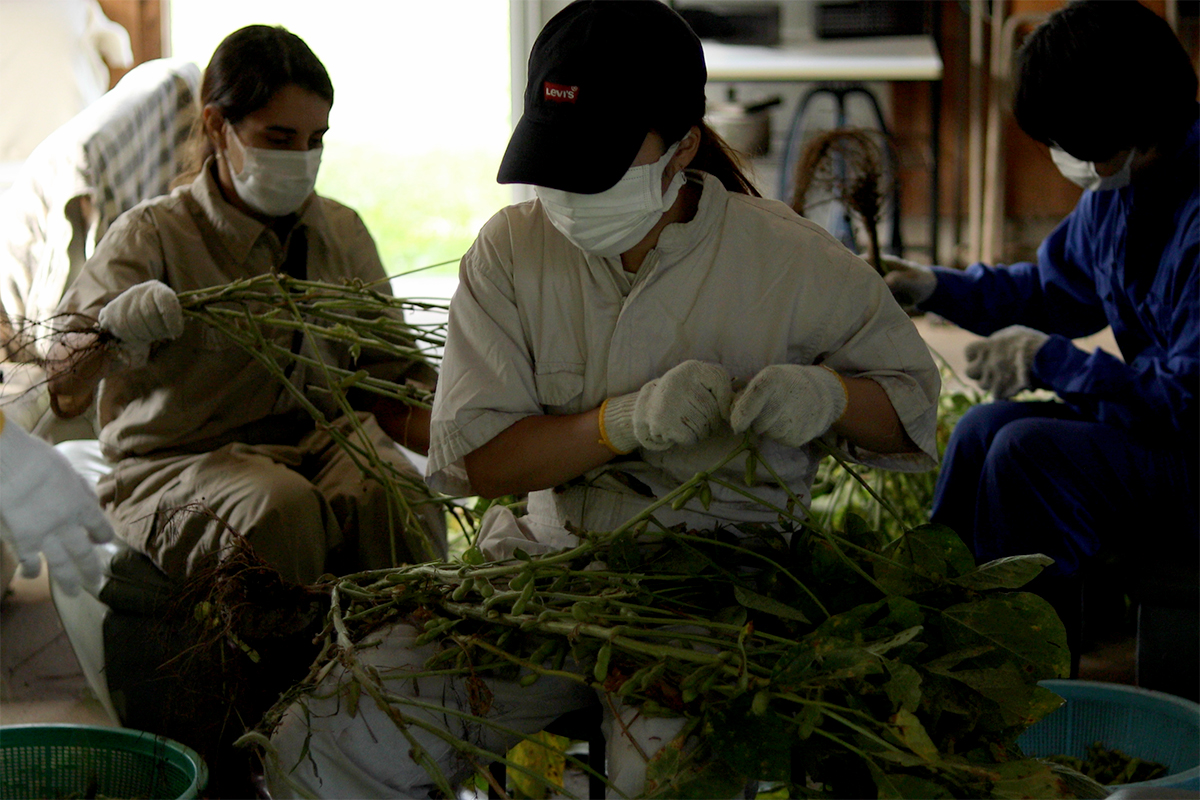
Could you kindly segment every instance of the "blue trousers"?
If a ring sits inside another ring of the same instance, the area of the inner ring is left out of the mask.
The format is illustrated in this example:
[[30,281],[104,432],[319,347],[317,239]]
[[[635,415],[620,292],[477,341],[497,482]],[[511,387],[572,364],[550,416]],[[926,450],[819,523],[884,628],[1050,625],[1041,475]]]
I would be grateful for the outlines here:
[[1047,577],[1072,575],[1104,545],[1134,550],[1187,548],[1198,536],[1196,448],[1173,440],[1156,440],[1084,418],[1062,403],[1001,401],[973,407],[955,427],[945,453],[933,503],[932,521],[952,528],[972,547],[979,563],[1009,555],[1043,552],[1056,560],[1044,573]]

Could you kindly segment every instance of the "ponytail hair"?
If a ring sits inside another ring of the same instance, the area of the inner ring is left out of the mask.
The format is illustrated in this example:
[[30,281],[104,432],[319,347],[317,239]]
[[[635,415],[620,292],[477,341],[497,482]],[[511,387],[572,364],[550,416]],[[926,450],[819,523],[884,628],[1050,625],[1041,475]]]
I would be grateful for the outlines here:
[[668,144],[676,142],[683,138],[691,127],[696,126],[700,132],[700,141],[697,153],[687,168],[709,173],[719,179],[727,191],[761,198],[761,193],[757,190],[744,171],[741,160],[735,151],[702,119],[686,125],[666,124],[652,127]]
[[706,123],[701,121],[698,127],[700,131],[700,145],[697,153],[688,168],[699,170],[717,177],[728,191],[758,197],[762,197],[743,170],[739,155]]

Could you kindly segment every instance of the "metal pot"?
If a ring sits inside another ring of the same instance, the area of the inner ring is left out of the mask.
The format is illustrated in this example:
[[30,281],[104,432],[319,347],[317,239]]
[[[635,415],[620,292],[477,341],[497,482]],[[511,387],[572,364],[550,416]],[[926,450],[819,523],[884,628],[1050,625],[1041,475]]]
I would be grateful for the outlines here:
[[741,154],[752,157],[761,156],[768,152],[770,144],[770,116],[768,109],[781,102],[781,98],[775,97],[747,104],[731,100],[727,101],[709,102],[706,116],[706,120],[716,133],[732,148]]

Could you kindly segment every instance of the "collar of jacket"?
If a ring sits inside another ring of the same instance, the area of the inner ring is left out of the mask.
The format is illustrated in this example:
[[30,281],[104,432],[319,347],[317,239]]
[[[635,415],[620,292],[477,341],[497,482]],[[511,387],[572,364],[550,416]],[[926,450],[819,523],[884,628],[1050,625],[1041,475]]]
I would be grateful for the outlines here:
[[[261,236],[275,234],[268,226],[241,211],[225,200],[213,174],[214,159],[210,158],[193,181],[191,191],[206,216],[221,237],[226,250],[237,263],[243,263]],[[309,230],[310,239],[312,229],[321,227],[323,216],[318,196],[314,194],[306,201],[295,227],[306,226]]]

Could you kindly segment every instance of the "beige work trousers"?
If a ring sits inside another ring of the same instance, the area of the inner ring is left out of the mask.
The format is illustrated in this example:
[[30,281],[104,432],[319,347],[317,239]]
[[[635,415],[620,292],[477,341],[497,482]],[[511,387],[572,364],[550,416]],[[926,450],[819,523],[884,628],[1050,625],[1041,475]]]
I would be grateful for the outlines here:
[[[98,484],[97,491],[119,534],[137,551],[147,554],[171,579],[182,580],[217,563],[220,553],[231,545],[237,533],[247,538],[256,553],[290,582],[309,584],[327,572],[336,574],[394,566],[387,497],[380,483],[364,476],[357,465],[326,431],[315,428],[294,445],[231,443],[208,453],[125,458]],[[398,564],[444,557],[446,549],[445,521],[440,504],[433,503],[420,475],[369,413],[359,415],[364,431],[380,458],[392,464],[407,478],[401,491],[429,535],[425,553],[406,546],[402,519],[395,520],[395,554]],[[333,427],[353,439],[351,420],[341,418]]]

